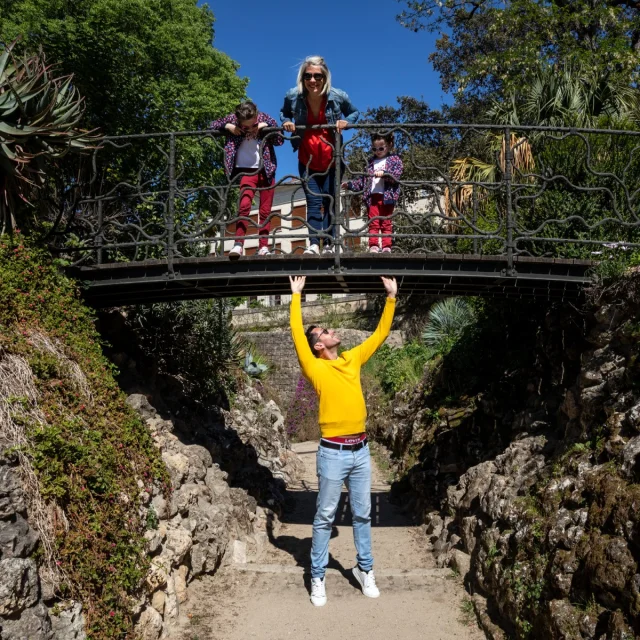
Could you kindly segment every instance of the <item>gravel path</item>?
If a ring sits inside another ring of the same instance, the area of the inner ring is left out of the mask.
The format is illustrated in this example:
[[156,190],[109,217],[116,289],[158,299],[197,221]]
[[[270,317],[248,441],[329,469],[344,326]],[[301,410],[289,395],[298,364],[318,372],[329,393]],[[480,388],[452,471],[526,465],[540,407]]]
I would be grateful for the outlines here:
[[485,637],[465,610],[463,587],[450,570],[436,568],[430,555],[418,541],[418,530],[388,502],[389,487],[374,464],[372,491],[373,547],[377,582],[381,592],[380,599],[370,599],[363,596],[349,570],[356,562],[346,490],[339,507],[330,547],[330,561],[326,579],[328,604],[318,609],[310,604],[308,570],[311,532],[317,489],[315,470],[316,441],[296,444],[294,448],[305,464],[305,473],[298,484],[289,488],[292,508],[283,515],[281,528],[272,540],[260,564],[237,565],[223,569],[213,577],[197,581],[190,586],[189,601],[182,606],[190,621],[183,640],[279,640],[283,638],[321,638],[327,640],[361,637],[370,640],[446,640],[450,639],[479,640]]

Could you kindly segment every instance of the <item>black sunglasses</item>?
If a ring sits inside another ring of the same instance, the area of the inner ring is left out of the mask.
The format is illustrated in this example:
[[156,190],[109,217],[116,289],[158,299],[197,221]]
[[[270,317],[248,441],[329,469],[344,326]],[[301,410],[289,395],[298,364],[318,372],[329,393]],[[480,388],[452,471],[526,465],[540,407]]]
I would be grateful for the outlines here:
[[325,79],[325,75],[320,73],[304,73],[303,76],[304,80],[309,80],[313,79],[317,81],[322,81]]
[[372,147],[372,151],[376,152],[379,151],[383,151],[387,148],[383,146],[381,147]]
[[324,334],[328,334],[329,333],[328,329],[324,328],[321,332],[315,333],[313,334],[311,347],[312,346],[313,347],[317,342],[320,337]]

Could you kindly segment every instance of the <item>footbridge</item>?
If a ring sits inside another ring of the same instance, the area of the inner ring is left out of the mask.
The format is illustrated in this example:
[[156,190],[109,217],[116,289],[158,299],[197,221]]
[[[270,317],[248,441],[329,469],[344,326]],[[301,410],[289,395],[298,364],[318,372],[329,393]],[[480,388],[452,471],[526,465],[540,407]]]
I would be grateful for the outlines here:
[[[283,294],[289,291],[288,275],[308,275],[307,291],[314,293],[380,292],[379,275],[396,275],[403,291],[440,295],[471,295],[560,299],[576,297],[592,281],[594,266],[640,249],[638,202],[640,191],[640,132],[586,129],[403,123],[365,123],[341,133],[328,125],[327,141],[340,170],[319,175],[333,187],[323,204],[330,226],[318,234],[306,214],[305,193],[316,193],[308,177],[278,175],[273,208],[260,221],[257,209],[264,188],[256,190],[254,207],[248,219],[237,215],[241,178],[261,171],[260,167],[229,179],[222,170],[224,135],[212,130],[105,137],[68,187],[55,230],[53,248],[70,263],[69,271],[83,282],[86,299],[96,307],[195,298]],[[380,246],[379,218],[368,217],[363,186],[367,179],[372,133],[393,133],[396,150],[405,165],[399,181],[402,194],[392,213],[392,251],[371,253],[370,245]],[[304,135],[304,127],[286,135],[281,129],[263,129],[259,148],[274,144],[279,157],[292,152],[287,138]],[[232,261],[228,254],[243,220],[247,224],[243,256]],[[304,254],[310,234],[316,234],[330,253]],[[260,243],[267,245],[270,255],[256,255]]]

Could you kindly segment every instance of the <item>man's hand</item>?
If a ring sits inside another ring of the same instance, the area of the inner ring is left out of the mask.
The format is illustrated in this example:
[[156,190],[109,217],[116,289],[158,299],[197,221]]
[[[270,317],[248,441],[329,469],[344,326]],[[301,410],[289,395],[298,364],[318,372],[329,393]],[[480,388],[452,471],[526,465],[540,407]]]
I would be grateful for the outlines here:
[[296,277],[289,276],[291,287],[292,294],[301,293],[304,287],[306,279],[306,276],[294,276]]
[[398,290],[397,283],[395,277],[388,278],[381,275],[381,279],[388,297],[391,298],[396,298],[397,290]]
[[336,130],[341,131],[345,129],[349,126],[349,122],[345,120],[338,120],[336,123]]
[[288,122],[283,123],[283,129],[288,132],[294,132],[296,128],[295,123],[290,121],[286,121]]

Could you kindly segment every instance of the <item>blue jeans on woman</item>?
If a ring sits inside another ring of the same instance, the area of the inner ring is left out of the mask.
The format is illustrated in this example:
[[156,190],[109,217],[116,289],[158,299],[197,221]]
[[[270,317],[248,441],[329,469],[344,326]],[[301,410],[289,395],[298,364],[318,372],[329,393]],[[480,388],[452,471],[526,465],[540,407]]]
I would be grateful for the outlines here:
[[319,446],[317,454],[317,471],[319,487],[315,514],[312,531],[311,566],[311,578],[323,578],[328,562],[331,531],[344,482],[348,490],[353,523],[353,534],[357,554],[356,559],[360,568],[368,573],[373,567],[371,536],[371,467],[369,445],[356,450],[338,450]]
[[310,244],[320,245],[320,234],[325,232],[324,242],[325,246],[330,246],[335,235],[335,229],[333,225],[335,181],[335,168],[331,169],[325,173],[319,173],[307,168],[304,164],[299,163],[299,174],[303,181],[303,188],[305,193],[307,205],[307,220],[309,227]]

